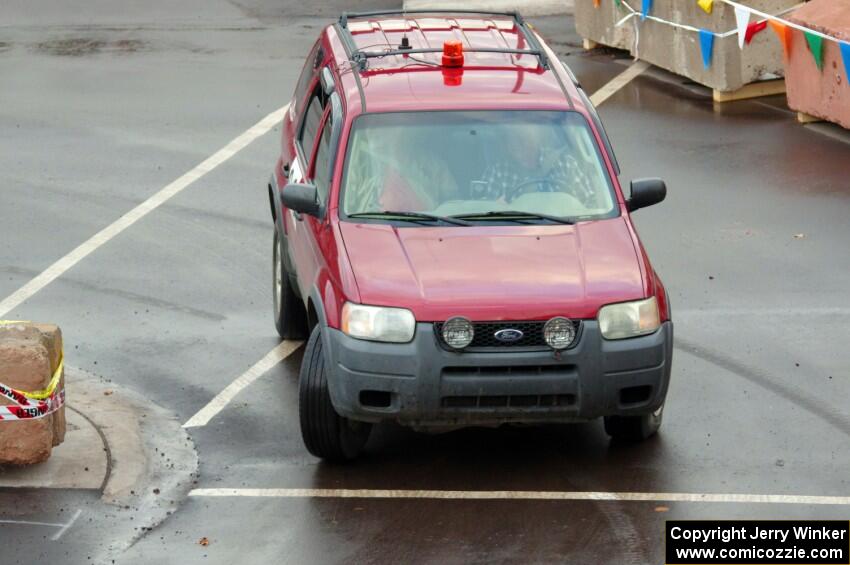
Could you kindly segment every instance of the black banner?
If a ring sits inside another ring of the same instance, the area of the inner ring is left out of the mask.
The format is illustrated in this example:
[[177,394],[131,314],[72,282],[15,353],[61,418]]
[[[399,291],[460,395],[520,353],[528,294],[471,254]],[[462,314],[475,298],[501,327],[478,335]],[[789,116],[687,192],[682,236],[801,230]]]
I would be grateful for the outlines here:
[[665,544],[666,565],[710,565],[717,564],[740,565],[850,565],[850,522],[822,520],[770,521],[683,521],[666,521]]

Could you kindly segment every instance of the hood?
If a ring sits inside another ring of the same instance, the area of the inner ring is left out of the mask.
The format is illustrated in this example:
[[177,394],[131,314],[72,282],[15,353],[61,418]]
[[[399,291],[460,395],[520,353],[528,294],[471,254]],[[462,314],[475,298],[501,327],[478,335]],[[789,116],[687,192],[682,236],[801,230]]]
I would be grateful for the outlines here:
[[453,316],[464,316],[474,321],[547,319],[558,314],[573,318],[594,318],[602,304],[644,298],[641,271],[632,239],[624,217],[571,225],[443,227],[398,227],[382,224],[363,224],[344,222],[339,224],[361,300],[363,304],[404,307],[412,310],[418,321],[441,321]]

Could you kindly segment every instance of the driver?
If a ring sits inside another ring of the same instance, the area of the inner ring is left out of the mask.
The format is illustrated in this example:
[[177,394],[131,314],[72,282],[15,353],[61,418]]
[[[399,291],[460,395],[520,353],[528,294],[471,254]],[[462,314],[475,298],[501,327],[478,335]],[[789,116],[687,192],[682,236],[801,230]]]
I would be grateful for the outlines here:
[[480,181],[472,183],[473,199],[509,202],[528,192],[564,192],[574,196],[587,205],[593,200],[592,183],[567,146],[554,149],[540,139],[537,131],[530,127],[517,126],[506,144],[504,153],[508,158],[489,166],[485,171]]

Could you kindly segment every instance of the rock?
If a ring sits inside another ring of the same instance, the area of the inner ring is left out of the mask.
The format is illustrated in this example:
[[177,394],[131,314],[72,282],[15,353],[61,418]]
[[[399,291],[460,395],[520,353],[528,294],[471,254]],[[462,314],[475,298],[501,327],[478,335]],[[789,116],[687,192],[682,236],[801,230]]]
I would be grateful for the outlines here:
[[[22,323],[0,326],[0,382],[17,390],[32,391],[47,388],[60,359],[62,350],[62,334],[57,325]],[[0,464],[32,464],[47,460],[53,447],[64,441],[65,427],[64,406],[52,414],[40,419],[17,421],[0,421]],[[9,400],[0,396],[0,405],[14,404]],[[64,374],[59,386],[64,386]]]

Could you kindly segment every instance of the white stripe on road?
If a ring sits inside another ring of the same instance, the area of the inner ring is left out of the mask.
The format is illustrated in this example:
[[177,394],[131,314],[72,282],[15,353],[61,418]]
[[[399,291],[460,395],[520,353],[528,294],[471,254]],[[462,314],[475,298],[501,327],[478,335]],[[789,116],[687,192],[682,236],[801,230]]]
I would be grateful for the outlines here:
[[62,528],[51,537],[51,540],[58,541],[67,530],[72,526],[82,513],[81,509],[78,509],[69,522],[63,525]]
[[52,541],[58,541],[70,527],[74,524],[83,511],[79,508],[73,515],[67,523],[54,523],[20,520],[0,520],[0,524],[19,525],[54,527],[59,529],[51,538]]
[[32,279],[0,303],[0,319],[63,274],[87,256],[155,209],[233,156],[253,141],[267,132],[282,121],[287,105],[271,113],[231,141],[227,145],[181,176],[99,232],[94,235]]
[[32,521],[18,520],[10,520],[4,519],[0,520],[0,524],[23,525],[54,527],[60,528],[64,526],[64,524],[60,524],[43,522]]
[[224,409],[226,405],[244,389],[255,381],[265,373],[300,347],[301,341],[284,340],[276,346],[260,360],[230,384],[184,424],[183,428],[197,427],[204,426],[215,416]]
[[676,316],[719,316],[723,317],[736,316],[744,316],[756,320],[760,323],[764,323],[759,317],[768,316],[791,316],[795,317],[816,316],[833,316],[838,319],[850,316],[850,307],[837,307],[815,307],[763,308],[721,308],[704,310],[700,309],[677,309]]
[[531,500],[671,502],[718,503],[796,504],[815,505],[850,505],[850,496],[767,495],[761,494],[664,493],[637,492],[503,491],[408,490],[358,489],[306,489],[246,488],[201,488],[190,491],[189,496],[198,497],[256,497],[279,498],[338,498],[411,499],[488,500]]
[[592,95],[591,94],[590,99],[594,106],[599,106],[614,94],[646,70],[650,65],[644,61],[636,61],[624,71],[609,82]]

